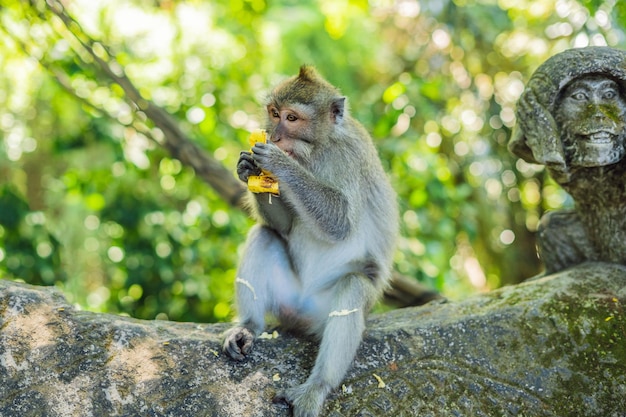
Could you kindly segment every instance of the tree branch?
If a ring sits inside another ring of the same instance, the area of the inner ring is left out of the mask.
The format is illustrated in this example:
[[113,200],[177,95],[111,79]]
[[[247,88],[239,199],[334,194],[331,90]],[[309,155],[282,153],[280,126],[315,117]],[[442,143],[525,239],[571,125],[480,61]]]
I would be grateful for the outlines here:
[[[173,157],[179,160],[184,164],[193,168],[198,176],[215,190],[220,196],[224,200],[232,206],[247,211],[246,206],[242,203],[246,188],[234,176],[231,171],[226,169],[221,163],[210,156],[202,149],[181,130],[178,123],[163,109],[141,95],[139,91],[127,76],[123,68],[117,62],[113,54],[103,45],[95,41],[82,31],[80,24],[69,15],[61,3],[53,0],[47,2],[50,9],[64,24],[68,34],[72,36],[93,60],[97,67],[107,77],[122,88],[128,101],[145,114],[163,134],[163,141],[156,141],[168,150]],[[108,63],[105,58],[109,59]]]

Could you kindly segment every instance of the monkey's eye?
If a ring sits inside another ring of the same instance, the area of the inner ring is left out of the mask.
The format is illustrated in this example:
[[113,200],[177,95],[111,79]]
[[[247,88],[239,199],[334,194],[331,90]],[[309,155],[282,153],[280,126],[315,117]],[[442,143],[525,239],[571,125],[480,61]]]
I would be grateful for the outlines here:
[[280,116],[279,112],[274,108],[272,108],[271,110],[270,108],[270,113],[272,117],[277,118],[281,117]]
[[287,120],[292,122],[297,120],[298,118],[294,114],[290,114],[286,116]]

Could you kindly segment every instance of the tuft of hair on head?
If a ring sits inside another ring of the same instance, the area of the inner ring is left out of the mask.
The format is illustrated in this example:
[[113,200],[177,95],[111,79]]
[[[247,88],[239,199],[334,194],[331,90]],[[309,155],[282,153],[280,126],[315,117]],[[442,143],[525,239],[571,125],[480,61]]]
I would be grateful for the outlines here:
[[301,66],[299,71],[298,78],[303,81],[316,81],[322,78],[317,71],[313,66],[305,64]]
[[334,95],[341,96],[339,89],[330,83],[318,72],[314,66],[305,64],[300,67],[298,75],[291,78],[298,88],[306,88],[314,84],[316,92],[320,90],[320,88],[326,91],[330,95]]

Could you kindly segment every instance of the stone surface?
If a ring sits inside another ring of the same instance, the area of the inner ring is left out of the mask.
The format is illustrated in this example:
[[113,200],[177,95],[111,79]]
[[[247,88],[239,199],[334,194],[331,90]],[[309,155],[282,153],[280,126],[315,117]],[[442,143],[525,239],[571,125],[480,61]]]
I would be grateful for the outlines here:
[[531,163],[545,164],[550,175],[574,198],[575,211],[560,211],[543,218],[539,226],[538,246],[548,274],[583,262],[600,261],[626,264],[626,136],[626,52],[608,47],[588,47],[568,50],[554,56],[541,65],[531,77],[517,105],[517,121],[509,146],[511,151]]
[[[626,266],[592,263],[511,287],[507,287],[462,301],[403,309],[370,317],[363,344],[342,388],[335,390],[328,399],[324,415],[335,416],[572,416],[626,417]],[[229,325],[145,321],[75,310],[56,290],[0,280],[0,416],[222,416],[289,416],[289,411],[271,403],[274,392],[303,381],[314,363],[315,344],[281,333],[278,338],[259,341],[250,357],[243,363],[232,362],[220,352],[220,335]]]

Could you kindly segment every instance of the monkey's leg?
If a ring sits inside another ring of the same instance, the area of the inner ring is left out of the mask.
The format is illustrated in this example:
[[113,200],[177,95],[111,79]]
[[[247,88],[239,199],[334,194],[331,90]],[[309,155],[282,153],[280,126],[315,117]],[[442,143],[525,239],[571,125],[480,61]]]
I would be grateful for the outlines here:
[[315,364],[310,376],[304,384],[281,393],[273,400],[277,402],[285,401],[293,407],[293,413],[295,417],[317,417],[322,409],[324,401],[329,392],[340,384],[351,365],[353,361],[362,338],[362,334],[365,328],[365,317],[376,297],[376,291],[370,280],[359,274],[349,274],[344,277],[332,288],[333,298],[324,329],[319,351]]
[[241,360],[250,352],[255,338],[264,329],[266,312],[274,312],[276,306],[290,291],[295,292],[293,288],[295,281],[285,246],[283,241],[272,229],[261,226],[254,226],[250,231],[236,277],[236,301],[239,319],[239,324],[226,332],[224,336],[223,351],[234,359]]

